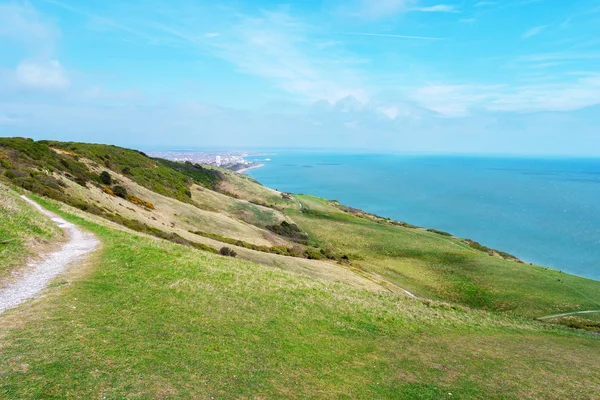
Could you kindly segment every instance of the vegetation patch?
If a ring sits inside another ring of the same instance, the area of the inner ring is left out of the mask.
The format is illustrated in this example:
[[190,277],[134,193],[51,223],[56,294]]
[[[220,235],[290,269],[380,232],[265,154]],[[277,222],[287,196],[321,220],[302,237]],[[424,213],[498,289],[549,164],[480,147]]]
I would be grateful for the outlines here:
[[303,244],[308,244],[308,234],[300,229],[297,224],[290,223],[286,221],[282,221],[281,224],[275,225],[270,225],[266,228],[279,235],[290,239],[296,242]]
[[223,256],[236,258],[235,257],[237,256],[237,253],[232,249],[228,247],[223,247],[219,250],[219,254]]
[[142,186],[163,195],[185,202],[191,203],[191,196],[190,187],[193,182],[212,189],[216,188],[223,177],[220,172],[193,163],[181,163],[160,159],[150,158],[144,153],[136,150],[132,150],[110,145],[92,144],[69,142],[42,141],[38,143],[65,151],[69,151],[87,158],[115,171],[123,173]]
[[463,242],[472,248],[488,254],[489,255],[496,255],[496,254],[505,259],[523,263],[520,259],[510,254],[505,252],[492,249],[479,243],[469,239],[464,239]]

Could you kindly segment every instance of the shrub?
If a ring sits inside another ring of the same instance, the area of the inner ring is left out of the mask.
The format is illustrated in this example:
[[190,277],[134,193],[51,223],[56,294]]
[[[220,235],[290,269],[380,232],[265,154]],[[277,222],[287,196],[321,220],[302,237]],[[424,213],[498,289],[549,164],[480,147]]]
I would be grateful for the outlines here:
[[318,248],[309,247],[307,248],[306,248],[304,252],[304,256],[309,259],[312,259],[319,260],[323,258],[323,254],[321,252]]
[[277,234],[281,236],[287,237],[299,243],[306,244],[308,239],[307,234],[302,231],[296,224],[291,224],[284,220],[280,225],[273,225],[267,226],[267,230],[268,229]]
[[146,201],[135,196],[130,194],[127,195],[127,200],[134,204],[145,207],[152,210],[155,209],[155,208],[152,202]]
[[0,159],[0,166],[2,166],[4,168],[8,169],[13,167],[12,163],[8,160],[3,158],[4,159]]
[[7,178],[11,180],[15,178],[16,177],[15,173],[11,170],[6,170],[4,174]]
[[232,249],[228,247],[223,247],[219,250],[219,254],[224,256],[231,257],[236,257],[237,255],[237,253]]
[[113,191],[113,190],[108,187],[104,186],[101,186],[103,187],[101,188],[104,193],[109,194],[107,195],[115,196],[114,192]]
[[427,229],[427,231],[438,234],[438,235],[447,236],[449,237],[453,235],[447,232],[441,231],[436,229],[430,228],[431,229]]
[[118,186],[114,186],[113,189],[112,189],[115,195],[124,199],[127,199],[127,191],[125,187],[117,185]]
[[111,185],[112,183],[112,178],[109,172],[105,171],[102,171],[100,175],[100,182],[106,185]]

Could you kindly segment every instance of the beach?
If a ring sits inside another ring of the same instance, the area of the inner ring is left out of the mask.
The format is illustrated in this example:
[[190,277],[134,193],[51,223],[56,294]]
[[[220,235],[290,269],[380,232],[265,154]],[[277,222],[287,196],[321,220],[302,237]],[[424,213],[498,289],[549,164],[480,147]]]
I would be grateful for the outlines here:
[[264,166],[264,164],[257,164],[259,165],[254,165],[249,167],[240,169],[234,172],[242,174],[248,171],[255,169],[260,168]]

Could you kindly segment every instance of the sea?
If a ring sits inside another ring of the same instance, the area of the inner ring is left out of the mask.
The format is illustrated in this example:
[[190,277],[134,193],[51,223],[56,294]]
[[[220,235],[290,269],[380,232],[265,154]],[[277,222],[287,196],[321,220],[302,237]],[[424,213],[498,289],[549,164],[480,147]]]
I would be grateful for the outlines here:
[[493,248],[511,253],[525,261],[554,268],[575,275],[600,280],[600,159],[478,157],[464,156],[357,154],[302,152],[276,152],[272,154],[246,157],[250,161],[260,162],[265,166],[246,172],[266,186],[287,192],[310,194],[329,199],[382,216],[424,227],[447,231],[457,236],[474,240]]

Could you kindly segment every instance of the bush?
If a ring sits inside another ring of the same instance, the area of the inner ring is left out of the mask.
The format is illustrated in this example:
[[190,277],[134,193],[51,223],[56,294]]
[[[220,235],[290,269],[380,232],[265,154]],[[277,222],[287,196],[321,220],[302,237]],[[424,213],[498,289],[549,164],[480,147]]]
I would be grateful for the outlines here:
[[122,187],[124,186],[118,186],[118,185],[113,187],[113,192],[115,195],[124,199],[127,199],[127,193],[128,195],[126,188]]
[[106,185],[111,185],[112,183],[112,178],[110,174],[106,171],[102,171],[100,175],[100,182]]
[[322,253],[318,248],[317,248],[310,247],[306,248],[304,252],[304,256],[309,259],[319,260],[324,258],[323,254]]
[[429,232],[435,233],[439,235],[451,237],[453,235],[447,232],[442,231],[435,229],[431,228],[426,230]]
[[152,202],[146,201],[135,196],[130,194],[127,195],[127,200],[134,204],[145,207],[151,210],[155,209],[155,208]]
[[222,247],[219,252],[219,254],[224,256],[231,257],[236,257],[237,255],[237,253],[232,249],[228,247]]
[[308,239],[307,234],[302,231],[296,224],[291,224],[284,220],[280,225],[273,225],[267,226],[267,229],[277,234],[291,239],[297,242],[302,244],[306,244]]

